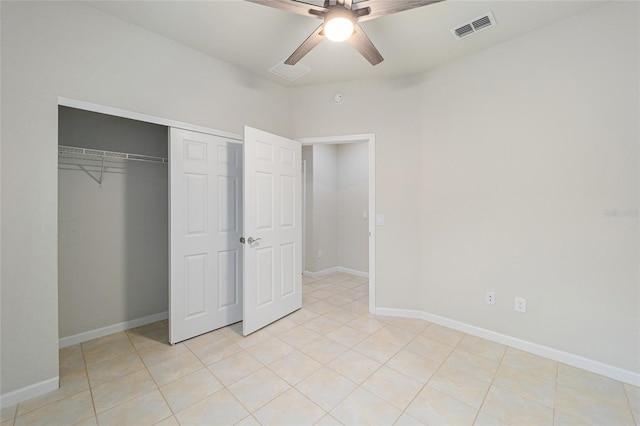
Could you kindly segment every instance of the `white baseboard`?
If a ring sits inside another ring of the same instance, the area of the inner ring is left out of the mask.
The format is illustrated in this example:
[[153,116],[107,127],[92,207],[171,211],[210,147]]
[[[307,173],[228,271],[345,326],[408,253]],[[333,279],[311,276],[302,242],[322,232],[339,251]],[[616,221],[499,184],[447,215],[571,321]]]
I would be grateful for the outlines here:
[[361,271],[343,267],[334,267],[315,272],[305,271],[302,275],[315,279],[331,273],[338,272],[346,273],[357,276],[365,278],[369,278],[369,273]]
[[334,268],[329,268],[319,271],[315,272],[307,271],[304,272],[303,275],[315,279],[320,277],[334,272],[338,272],[337,267],[332,267]]
[[12,406],[16,404],[58,389],[59,385],[59,377],[57,376],[52,378],[0,395],[0,408],[4,408]]
[[344,267],[337,267],[338,272],[348,273],[349,274],[365,278],[369,278],[369,274],[370,273],[357,270]]
[[165,311],[157,314],[135,319],[89,331],[77,334],[59,339],[59,348],[67,347],[76,344],[84,342],[111,334],[122,331],[141,326],[158,321],[168,319],[168,312]]
[[521,350],[579,368],[629,384],[640,387],[640,374],[577,355],[527,341],[443,317],[418,310],[410,310],[387,308],[376,308],[374,313],[378,315],[411,318],[417,318],[453,329]]

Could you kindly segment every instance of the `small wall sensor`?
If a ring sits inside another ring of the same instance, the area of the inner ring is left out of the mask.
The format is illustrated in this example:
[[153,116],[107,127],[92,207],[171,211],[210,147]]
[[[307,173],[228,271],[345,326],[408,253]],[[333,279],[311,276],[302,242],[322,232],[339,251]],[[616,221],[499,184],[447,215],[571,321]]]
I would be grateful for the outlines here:
[[334,95],[334,100],[336,104],[340,104],[344,101],[344,97],[343,94],[339,93],[338,93]]

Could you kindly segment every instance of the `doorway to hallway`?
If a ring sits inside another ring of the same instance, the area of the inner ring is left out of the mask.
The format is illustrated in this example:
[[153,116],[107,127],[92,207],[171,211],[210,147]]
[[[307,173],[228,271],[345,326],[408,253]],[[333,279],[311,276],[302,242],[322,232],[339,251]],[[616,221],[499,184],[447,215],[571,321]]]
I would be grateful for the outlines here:
[[319,138],[298,139],[303,146],[303,269],[306,281],[326,279],[330,276],[336,279],[345,274],[362,279],[361,284],[367,283],[367,292],[359,296],[367,295],[369,312],[374,312],[375,305],[375,224],[372,219],[375,215],[375,135],[354,135]]

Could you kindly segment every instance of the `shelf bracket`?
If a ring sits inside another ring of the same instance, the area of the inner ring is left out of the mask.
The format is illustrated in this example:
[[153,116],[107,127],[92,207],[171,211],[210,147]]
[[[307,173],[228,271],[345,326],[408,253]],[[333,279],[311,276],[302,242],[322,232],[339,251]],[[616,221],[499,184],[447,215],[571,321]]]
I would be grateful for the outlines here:
[[104,166],[105,158],[103,154],[101,164],[100,177],[98,183],[99,183],[99,187],[102,187],[102,183],[104,170]]

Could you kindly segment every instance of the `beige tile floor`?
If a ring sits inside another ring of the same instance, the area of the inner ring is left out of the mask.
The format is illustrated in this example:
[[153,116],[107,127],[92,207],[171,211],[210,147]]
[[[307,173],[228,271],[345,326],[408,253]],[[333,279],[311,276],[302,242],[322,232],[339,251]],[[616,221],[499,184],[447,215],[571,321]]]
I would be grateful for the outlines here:
[[532,425],[559,424],[631,425],[640,422],[640,389],[588,372],[420,320],[367,315],[368,286],[365,279],[338,273],[316,280],[304,279],[304,308],[248,337],[242,337],[240,323],[173,346],[167,344],[167,323],[162,321],[60,350],[61,389],[2,410],[1,426],[33,424],[62,425],[187,425],[240,424],[244,425],[363,424]]

